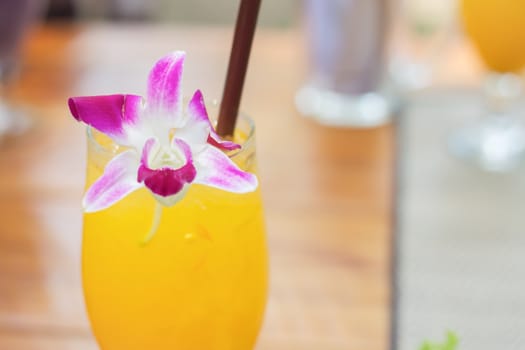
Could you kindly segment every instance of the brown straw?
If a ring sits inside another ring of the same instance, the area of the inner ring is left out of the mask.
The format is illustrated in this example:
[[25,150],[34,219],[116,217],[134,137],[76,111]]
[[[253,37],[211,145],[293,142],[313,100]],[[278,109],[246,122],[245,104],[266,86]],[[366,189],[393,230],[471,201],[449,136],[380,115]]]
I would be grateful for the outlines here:
[[222,101],[220,108],[217,127],[217,133],[222,136],[229,136],[233,135],[238,114],[241,97],[246,73],[260,5],[261,0],[241,0],[236,24],[235,31],[228,69],[226,77]]

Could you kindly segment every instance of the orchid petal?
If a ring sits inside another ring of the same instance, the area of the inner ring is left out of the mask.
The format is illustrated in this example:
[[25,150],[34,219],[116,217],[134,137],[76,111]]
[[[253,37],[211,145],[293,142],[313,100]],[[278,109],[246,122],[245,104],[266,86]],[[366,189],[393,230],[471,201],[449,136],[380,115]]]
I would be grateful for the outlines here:
[[220,137],[213,129],[211,129],[207,142],[211,145],[225,151],[228,151],[237,150],[241,148],[241,146],[233,141],[223,140]]
[[184,126],[178,129],[176,129],[175,136],[172,140],[172,144],[176,144],[176,140],[178,139],[182,140],[187,143],[191,147],[192,153],[196,153],[200,152],[203,148],[207,146],[207,142],[209,135],[211,126],[207,122],[196,120],[197,119],[188,118]]
[[[140,163],[142,165],[149,166],[151,157],[152,156],[160,149],[158,141],[154,138],[149,138],[145,143],[142,152]],[[140,174],[139,176],[139,180],[137,181],[141,182],[143,180],[140,180]],[[139,171],[140,173],[140,168]]]
[[254,191],[258,185],[258,181],[256,176],[250,173],[242,171],[230,158],[221,151],[213,147],[209,146],[196,157],[196,162],[199,170],[194,182],[224,190],[236,193],[245,193]]
[[196,90],[188,105],[188,115],[190,119],[195,121],[208,123],[211,127],[211,125],[205,105],[203,95],[200,90]]
[[146,142],[141,160],[141,164],[139,168],[137,180],[145,185],[149,190],[155,194],[163,197],[167,197],[175,195],[182,191],[186,184],[190,183],[195,179],[197,172],[193,163],[191,150],[188,144],[181,140],[177,140],[176,144],[181,150],[185,158],[185,164],[178,168],[166,167],[155,169],[150,168],[147,162],[152,157],[149,153],[156,148],[155,143],[158,141],[151,139]]
[[83,205],[86,212],[95,212],[106,208],[112,205],[134,191],[143,186],[136,179],[136,172],[137,156],[134,150],[129,150],[118,155],[109,162],[106,166],[103,174],[87,191],[83,199]]
[[213,126],[210,121],[205,105],[203,96],[201,91],[197,90],[190,101],[188,107],[188,114],[190,121],[204,122],[208,124],[210,129],[207,141],[210,144],[223,150],[233,150],[240,149],[241,146],[231,141],[223,140],[220,137],[215,131]]
[[149,75],[148,80],[147,96],[148,110],[153,114],[176,121],[176,119],[182,117],[182,99],[181,84],[185,54],[184,52],[176,51],[162,58],[156,62]]
[[90,96],[69,98],[68,103],[71,113],[77,121],[81,121],[90,126],[107,135],[117,142],[124,145],[128,144],[127,130],[128,126],[133,125],[137,122],[140,116],[142,103],[142,97],[135,95],[129,95],[120,94],[116,95]]

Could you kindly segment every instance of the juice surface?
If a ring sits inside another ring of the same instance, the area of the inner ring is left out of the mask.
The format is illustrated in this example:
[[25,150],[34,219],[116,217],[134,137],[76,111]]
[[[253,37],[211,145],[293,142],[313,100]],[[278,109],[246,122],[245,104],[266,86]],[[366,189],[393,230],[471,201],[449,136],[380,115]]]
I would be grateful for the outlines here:
[[500,72],[510,72],[520,70],[525,64],[525,0],[462,0],[462,13],[465,30],[477,48],[482,58],[490,69]]
[[[138,190],[108,209],[84,215],[83,250],[83,280],[86,303],[94,334],[103,350],[179,349],[184,350],[252,350],[262,321],[267,289],[267,256],[260,191],[246,194],[236,194],[193,184],[184,199],[172,207],[163,209],[160,226],[151,241],[146,244],[140,243],[151,228],[156,202],[146,189]],[[101,168],[90,158],[88,169],[88,185],[101,174]]]

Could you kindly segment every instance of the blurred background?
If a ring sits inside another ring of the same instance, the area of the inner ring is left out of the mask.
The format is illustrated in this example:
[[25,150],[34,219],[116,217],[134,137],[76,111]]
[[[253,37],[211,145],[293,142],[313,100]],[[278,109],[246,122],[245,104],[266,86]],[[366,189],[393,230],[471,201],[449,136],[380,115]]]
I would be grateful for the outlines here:
[[[523,83],[525,59],[525,2],[518,0],[263,0],[241,107],[257,122],[258,156],[267,220],[271,267],[271,287],[266,319],[257,349],[288,350],[421,349],[444,340],[448,330],[460,338],[459,349],[521,349],[525,343],[525,287],[520,278],[525,271],[523,217],[525,141]],[[239,0],[0,0],[0,349],[96,349],[83,306],[80,269],[82,215],[80,205],[84,183],[85,151],[84,130],[71,119],[66,105],[67,97],[124,92],[144,94],[147,72],[157,58],[177,48],[188,51],[184,82],[186,95],[200,87],[209,101],[220,101]]]
[[[157,0],[148,2],[129,0],[119,1],[85,1],[81,0],[69,1],[50,1],[50,15],[55,16],[75,17],[86,20],[142,20],[190,23],[205,23],[215,25],[231,25],[235,19],[238,5],[237,1],[220,0],[211,7],[208,1],[200,0],[191,2],[185,1],[171,1]],[[282,2],[273,0],[264,2],[264,9],[259,24],[266,26],[290,26],[296,18],[296,13],[301,4],[297,1]]]

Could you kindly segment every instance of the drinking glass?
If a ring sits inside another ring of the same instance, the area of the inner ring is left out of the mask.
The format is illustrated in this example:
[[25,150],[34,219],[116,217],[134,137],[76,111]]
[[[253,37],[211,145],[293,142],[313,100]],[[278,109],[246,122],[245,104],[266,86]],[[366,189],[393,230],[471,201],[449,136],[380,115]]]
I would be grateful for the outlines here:
[[389,13],[389,0],[306,0],[305,5],[305,16],[308,46],[311,65],[311,73],[308,81],[296,94],[296,105],[299,111],[306,116],[311,117],[323,124],[335,126],[360,127],[372,127],[389,122],[395,104],[389,91],[385,91],[384,81],[386,36]]
[[[185,197],[173,207],[163,208],[160,224],[156,233],[149,242],[143,243],[152,223],[156,201],[146,189],[140,189],[111,207],[100,212],[84,214],[82,260],[83,285],[88,314],[95,337],[103,350],[183,349],[188,350],[252,350],[262,322],[267,293],[267,252],[260,191],[242,194],[231,193],[199,185],[192,185]],[[88,128],[88,150],[87,187],[98,178],[109,160],[122,150],[103,135]],[[239,117],[236,133],[243,149],[229,154],[230,158],[244,170],[256,173],[255,130],[253,122],[248,117]]]
[[522,95],[523,86],[519,72],[525,64],[525,0],[463,0],[461,4],[462,16],[466,32],[476,47],[479,54],[490,71],[485,82],[485,93],[487,106],[483,116],[477,123],[456,131],[449,139],[449,147],[452,153],[474,163],[487,170],[494,171],[506,171],[518,166],[523,159],[525,148],[525,129],[522,124],[523,108],[520,109],[519,102]]
[[28,118],[19,110],[10,105],[6,100],[6,94],[10,80],[12,79],[17,65],[18,52],[26,30],[35,18],[39,10],[43,8],[44,0],[1,0],[0,3],[0,138],[7,134],[17,134],[25,130],[28,125]]

